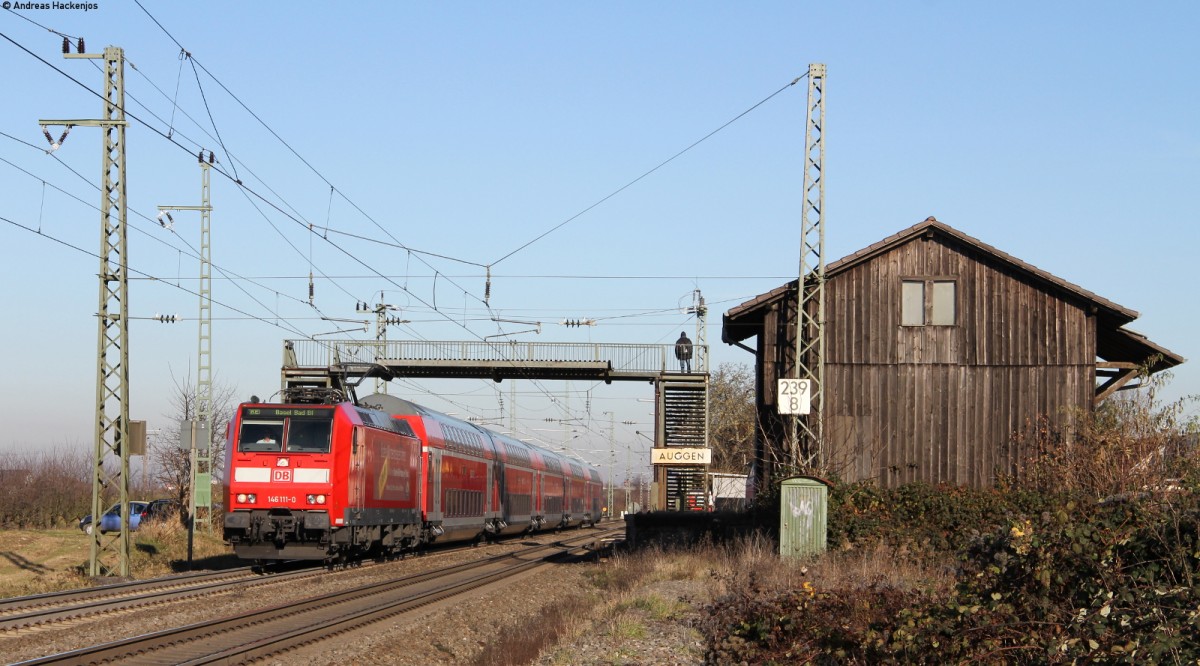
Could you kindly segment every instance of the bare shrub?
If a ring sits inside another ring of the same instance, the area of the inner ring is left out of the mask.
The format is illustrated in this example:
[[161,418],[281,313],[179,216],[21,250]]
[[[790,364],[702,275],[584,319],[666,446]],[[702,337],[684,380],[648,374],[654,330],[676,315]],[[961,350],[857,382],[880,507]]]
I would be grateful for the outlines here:
[[1187,408],[1198,400],[1194,395],[1164,405],[1157,399],[1158,392],[1170,377],[1143,378],[1143,389],[1118,394],[1106,400],[1091,414],[1080,415],[1076,432],[1063,432],[1042,420],[1016,445],[1027,452],[1012,484],[1043,492],[1078,493],[1097,498],[1123,493],[1148,491],[1167,487],[1195,467],[1197,458],[1197,418],[1188,415]]
[[92,466],[89,453],[80,448],[61,446],[35,452],[11,452],[3,454],[0,469],[0,525],[15,528],[51,528],[71,526],[81,517],[90,512]]

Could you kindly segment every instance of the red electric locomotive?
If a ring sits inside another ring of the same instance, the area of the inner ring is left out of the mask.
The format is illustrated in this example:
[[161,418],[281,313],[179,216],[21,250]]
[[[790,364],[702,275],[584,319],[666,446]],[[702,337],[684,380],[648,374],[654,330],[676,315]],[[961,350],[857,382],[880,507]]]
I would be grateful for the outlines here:
[[228,492],[224,536],[239,557],[254,559],[322,559],[392,553],[440,540],[462,540],[595,524],[601,516],[603,482],[598,470],[548,451],[391,396],[375,395],[361,401],[330,404],[241,404],[228,430],[225,467]]

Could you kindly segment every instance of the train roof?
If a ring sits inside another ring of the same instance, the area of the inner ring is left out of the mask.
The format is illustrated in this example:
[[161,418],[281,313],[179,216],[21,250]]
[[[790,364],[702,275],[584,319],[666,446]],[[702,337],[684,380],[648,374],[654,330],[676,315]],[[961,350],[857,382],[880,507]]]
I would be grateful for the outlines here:
[[[505,435],[489,430],[478,425],[422,406],[405,399],[387,394],[376,393],[359,400],[359,406],[383,411],[393,415],[406,415],[434,417],[438,419],[452,422],[484,432],[495,441],[499,441],[507,447],[520,446],[543,457],[555,460],[566,466],[579,466],[581,462],[557,452]],[[583,468],[599,473],[598,467],[584,461]]]

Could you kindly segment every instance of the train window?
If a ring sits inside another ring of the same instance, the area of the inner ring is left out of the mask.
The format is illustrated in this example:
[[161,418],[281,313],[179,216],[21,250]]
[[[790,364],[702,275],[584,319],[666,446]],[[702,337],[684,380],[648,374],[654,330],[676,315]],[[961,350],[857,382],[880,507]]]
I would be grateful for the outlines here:
[[328,420],[311,420],[294,418],[290,420],[288,431],[287,450],[291,452],[304,453],[328,453],[330,449],[330,436],[332,421]]
[[251,421],[243,421],[239,435],[238,451],[243,452],[278,452],[282,451],[283,422]]

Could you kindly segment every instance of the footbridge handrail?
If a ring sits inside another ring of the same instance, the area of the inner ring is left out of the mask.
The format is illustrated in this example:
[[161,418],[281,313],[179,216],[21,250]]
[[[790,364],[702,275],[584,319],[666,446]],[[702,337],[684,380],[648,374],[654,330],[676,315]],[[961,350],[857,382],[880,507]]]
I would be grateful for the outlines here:
[[[285,346],[294,356],[290,361],[294,366],[317,367],[348,363],[423,362],[462,362],[530,364],[557,363],[587,363],[606,362],[613,372],[651,373],[674,372],[680,370],[672,344],[576,343],[509,341],[338,340],[302,339],[285,341]],[[707,346],[693,345],[692,369],[702,372],[706,369]]]

